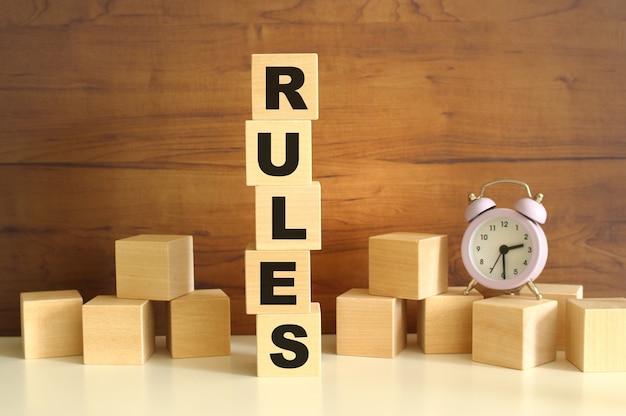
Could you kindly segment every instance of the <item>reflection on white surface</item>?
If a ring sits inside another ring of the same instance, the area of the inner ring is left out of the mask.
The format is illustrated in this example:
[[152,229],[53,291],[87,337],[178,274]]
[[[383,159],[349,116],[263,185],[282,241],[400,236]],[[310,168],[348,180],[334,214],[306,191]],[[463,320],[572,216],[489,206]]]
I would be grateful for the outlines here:
[[0,395],[2,399],[2,415],[183,415],[187,414],[328,415],[379,415],[393,412],[442,415],[457,412],[486,415],[556,414],[623,415],[626,408],[626,373],[582,373],[567,361],[561,352],[555,362],[522,371],[472,362],[471,355],[425,355],[420,351],[413,333],[406,350],[394,359],[339,356],[335,354],[335,336],[323,336],[322,377],[256,378],[256,345],[254,336],[234,336],[232,342],[232,355],[223,357],[171,359],[165,349],[163,337],[157,338],[157,353],[144,366],[87,366],[82,364],[82,357],[72,357],[24,360],[22,356],[20,338],[0,338]]

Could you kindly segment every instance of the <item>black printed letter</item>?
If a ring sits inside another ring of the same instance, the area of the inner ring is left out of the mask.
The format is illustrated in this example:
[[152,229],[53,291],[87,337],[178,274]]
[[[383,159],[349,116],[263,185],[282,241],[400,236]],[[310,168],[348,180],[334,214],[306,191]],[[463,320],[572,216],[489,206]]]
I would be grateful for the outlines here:
[[286,133],[286,154],[285,163],[281,166],[277,166],[272,163],[271,156],[271,150],[272,146],[271,139],[271,133],[260,132],[258,135],[258,161],[260,169],[267,175],[276,176],[288,176],[296,170],[299,162],[299,133]]
[[[293,109],[302,110],[306,110],[307,106],[301,96],[297,91],[304,83],[305,77],[303,71],[296,67],[266,67],[266,109],[279,109],[279,93],[284,93],[290,104]],[[280,75],[290,76],[290,82],[286,84],[280,84]]]
[[306,240],[307,236],[306,229],[286,229],[286,197],[272,197],[272,239],[293,240]]
[[275,345],[280,348],[291,351],[295,354],[295,358],[291,360],[287,360],[282,353],[276,353],[270,354],[272,362],[277,366],[283,368],[291,368],[291,369],[300,367],[308,361],[309,353],[306,345],[295,340],[289,339],[283,335],[288,332],[293,334],[296,338],[303,337],[307,337],[306,329],[294,324],[287,324],[277,327],[272,333],[272,340]]
[[278,278],[274,277],[274,271],[296,271],[296,262],[261,262],[260,269],[260,303],[263,305],[296,305],[296,295],[274,295],[274,287],[281,286],[279,287],[294,286],[294,278]]

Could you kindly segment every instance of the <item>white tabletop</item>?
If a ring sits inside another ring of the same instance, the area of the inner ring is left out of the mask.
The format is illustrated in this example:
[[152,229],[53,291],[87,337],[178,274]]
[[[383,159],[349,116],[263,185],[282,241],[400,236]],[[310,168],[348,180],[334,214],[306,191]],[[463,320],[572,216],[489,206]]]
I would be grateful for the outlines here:
[[256,349],[254,336],[233,336],[231,356],[172,360],[165,349],[163,337],[157,337],[157,352],[144,366],[87,366],[82,364],[82,356],[23,360],[20,338],[0,338],[0,415],[171,415],[178,416],[198,414],[225,415],[392,415],[447,415],[457,412],[467,415],[595,415],[626,415],[626,373],[582,373],[565,359],[562,351],[555,362],[523,371],[472,362],[471,355],[425,355],[420,351],[413,333],[406,350],[394,359],[341,356],[335,355],[335,336],[323,335],[322,377],[305,378],[256,378]]

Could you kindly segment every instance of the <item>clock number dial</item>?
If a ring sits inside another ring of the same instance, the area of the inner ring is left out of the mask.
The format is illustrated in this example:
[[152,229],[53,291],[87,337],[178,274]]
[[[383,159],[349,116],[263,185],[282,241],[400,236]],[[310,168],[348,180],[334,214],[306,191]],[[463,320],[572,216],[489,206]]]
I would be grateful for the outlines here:
[[533,254],[533,249],[528,230],[520,223],[514,219],[508,218],[495,218],[483,224],[475,230],[472,239],[471,257],[475,266],[482,275],[493,280],[500,280],[513,279],[524,271],[528,265]]

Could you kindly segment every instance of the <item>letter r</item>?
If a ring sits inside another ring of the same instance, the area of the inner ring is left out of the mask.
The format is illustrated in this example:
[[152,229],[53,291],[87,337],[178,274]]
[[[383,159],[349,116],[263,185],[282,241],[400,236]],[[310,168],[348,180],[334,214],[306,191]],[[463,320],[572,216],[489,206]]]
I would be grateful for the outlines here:
[[[274,109],[278,110],[280,108],[279,101],[279,96],[281,92],[285,95],[293,109],[306,110],[307,107],[302,97],[297,90],[303,86],[305,81],[305,76],[303,71],[296,67],[266,67],[266,109]],[[289,76],[290,82],[283,84],[280,83],[281,76]]]

